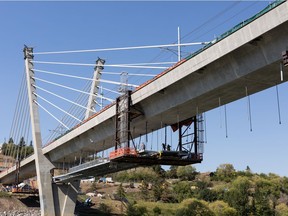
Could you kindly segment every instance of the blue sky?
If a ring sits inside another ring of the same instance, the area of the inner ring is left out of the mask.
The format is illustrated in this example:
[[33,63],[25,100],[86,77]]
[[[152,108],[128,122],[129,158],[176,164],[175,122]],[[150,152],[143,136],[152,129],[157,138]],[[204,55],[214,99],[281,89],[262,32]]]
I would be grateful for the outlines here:
[[[233,26],[255,14],[270,3],[266,1],[187,1],[177,2],[173,1],[145,2],[102,2],[97,1],[93,2],[0,2],[0,32],[1,86],[0,139],[8,138],[24,66],[22,49],[24,44],[34,47],[35,52],[102,48],[166,44],[175,43],[177,39],[177,26],[181,28],[182,42],[197,42],[210,41]],[[286,167],[288,150],[286,138],[288,121],[286,96],[287,84],[281,84],[279,89],[282,125],[278,123],[276,92],[275,87],[251,96],[252,123],[253,127],[252,133],[250,130],[247,111],[247,99],[245,98],[227,105],[228,129],[228,138],[226,138],[224,122],[224,107],[218,108],[206,113],[207,123],[207,138],[208,142],[205,147],[204,161],[195,167],[201,171],[214,171],[220,163],[231,163],[239,170],[244,170],[248,164],[253,171],[266,173],[271,172],[281,175],[288,175],[288,171]],[[107,64],[134,63],[153,61],[158,56],[157,61],[177,61],[177,56],[170,51],[157,49],[131,52],[126,51],[119,53],[114,52],[64,55],[35,56],[35,60],[92,63],[99,57],[104,58]],[[50,118],[43,117],[42,129],[44,134],[55,126],[55,121]],[[85,67],[73,67],[76,73],[90,73],[93,69]],[[197,50],[199,46],[182,48],[184,56]],[[136,72],[156,74],[162,70],[130,70]],[[54,68],[49,66],[49,70],[60,70],[61,67]],[[48,69],[41,65],[37,65],[37,69]],[[139,82],[144,81],[138,78],[131,81]],[[123,69],[113,69],[117,73]],[[116,81],[120,79],[113,77]]]

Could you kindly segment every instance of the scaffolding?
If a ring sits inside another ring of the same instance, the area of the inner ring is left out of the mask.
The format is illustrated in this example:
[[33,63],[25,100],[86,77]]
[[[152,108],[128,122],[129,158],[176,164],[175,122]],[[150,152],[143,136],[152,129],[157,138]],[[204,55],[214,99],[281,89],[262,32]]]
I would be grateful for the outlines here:
[[203,122],[204,122],[203,115],[199,114],[183,121],[170,125],[174,132],[178,131],[178,145],[176,149],[172,150],[170,145],[166,141],[167,131],[166,129],[167,125],[165,125],[165,140],[162,144],[162,150],[160,151],[147,150],[141,146],[140,150],[136,148],[131,135],[130,128],[130,124],[133,118],[131,116],[136,114],[130,110],[134,110],[131,104],[131,91],[126,91],[126,93],[117,98],[116,102],[115,139],[115,150],[110,153],[109,157],[111,161],[116,162],[134,163],[146,165],[152,165],[156,164],[167,165],[187,165],[196,163],[200,163],[203,159],[204,129]]

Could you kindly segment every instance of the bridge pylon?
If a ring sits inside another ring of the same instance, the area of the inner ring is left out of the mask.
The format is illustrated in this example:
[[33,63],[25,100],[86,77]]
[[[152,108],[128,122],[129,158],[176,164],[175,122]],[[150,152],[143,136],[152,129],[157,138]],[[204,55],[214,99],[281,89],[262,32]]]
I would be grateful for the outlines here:
[[46,155],[43,154],[42,147],[42,141],[40,127],[38,106],[36,92],[36,88],[34,76],[33,63],[33,48],[25,46],[23,52],[24,50],[24,57],[25,63],[28,94],[29,99],[30,113],[32,133],[34,153],[38,187],[39,189],[39,195],[41,212],[41,216],[54,216],[73,215],[74,213],[75,206],[79,184],[79,180],[75,181],[65,184],[58,185],[52,182],[52,175],[55,166]]
[[94,110],[95,112],[96,98],[98,94],[100,80],[101,76],[101,72],[104,68],[105,60],[98,58],[96,61],[96,65],[94,69],[93,79],[90,90],[90,95],[88,101],[86,113],[85,115],[85,119],[89,118],[94,112],[91,110]]

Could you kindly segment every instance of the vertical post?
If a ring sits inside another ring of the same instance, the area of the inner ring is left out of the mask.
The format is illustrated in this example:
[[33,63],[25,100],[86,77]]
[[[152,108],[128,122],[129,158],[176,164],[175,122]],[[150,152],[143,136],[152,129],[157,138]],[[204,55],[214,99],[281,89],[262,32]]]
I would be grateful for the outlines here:
[[95,110],[96,101],[96,97],[98,93],[98,87],[100,80],[101,75],[101,71],[104,69],[103,65],[105,64],[105,60],[98,58],[96,62],[96,67],[95,65],[94,71],[93,80],[91,85],[90,94],[87,105],[87,111],[86,109],[85,119],[86,119],[92,115],[93,113],[92,109],[93,110]]
[[127,91],[127,97],[128,95],[127,101],[128,99],[127,104],[127,133],[126,131],[127,135],[127,147],[130,148],[130,139],[131,133],[130,129],[131,121],[131,114],[130,116],[131,110],[131,106],[130,108],[131,102],[131,91]]
[[182,60],[181,59],[181,48],[180,41],[181,43],[180,39],[181,41],[180,36],[180,27],[178,27],[178,61]]
[[166,123],[164,127],[165,127],[164,130],[165,128],[164,132],[165,130],[164,142],[166,146],[167,144],[167,126]]
[[227,118],[227,113],[226,104],[224,105],[225,119],[225,128],[226,138],[228,138],[228,131]]
[[36,95],[34,94],[36,90],[35,83],[33,67],[33,48],[25,46],[24,50],[25,67],[26,71],[27,87],[29,100],[32,134],[34,147],[35,161],[37,177],[37,181],[39,189],[39,195],[41,211],[42,216],[46,215],[53,216],[55,215],[53,195],[51,177],[50,170],[54,168],[53,164],[43,155],[42,148],[42,141],[39,120],[39,116],[38,107],[36,103],[37,99]]
[[280,81],[283,82],[283,69],[282,62],[280,62]]
[[247,100],[248,104],[247,103],[248,107],[248,117],[250,125],[250,131],[252,131],[252,123],[251,114],[251,110],[250,97],[248,93],[248,89],[247,86],[245,87]]
[[179,141],[178,140],[179,152],[183,151],[182,150],[182,124],[181,126],[179,121],[178,123],[178,131],[179,129],[178,133]]
[[119,96],[116,100],[116,108],[115,123],[115,149],[116,151],[118,148],[118,146],[120,146],[119,128],[120,114],[119,105],[120,101],[120,97]]
[[194,150],[196,157],[198,153],[198,129],[197,125],[198,127],[197,123],[198,124],[197,116],[198,115],[194,116],[192,120],[194,121]]

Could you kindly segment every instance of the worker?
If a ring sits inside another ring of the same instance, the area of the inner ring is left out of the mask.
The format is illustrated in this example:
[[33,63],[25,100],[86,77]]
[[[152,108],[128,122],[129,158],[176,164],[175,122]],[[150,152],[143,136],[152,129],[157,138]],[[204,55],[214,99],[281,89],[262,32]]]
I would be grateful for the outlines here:
[[85,200],[84,205],[87,206],[91,206],[92,205],[92,201],[90,197],[89,197]]
[[144,143],[142,142],[140,148],[142,149],[139,149],[145,151],[146,147]]
[[167,151],[171,151],[171,145],[168,144],[167,147]]
[[163,143],[162,144],[163,151],[167,150],[166,149],[166,145],[167,144]]

